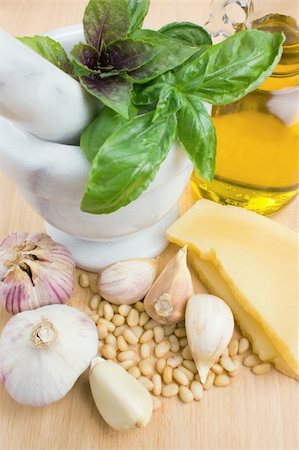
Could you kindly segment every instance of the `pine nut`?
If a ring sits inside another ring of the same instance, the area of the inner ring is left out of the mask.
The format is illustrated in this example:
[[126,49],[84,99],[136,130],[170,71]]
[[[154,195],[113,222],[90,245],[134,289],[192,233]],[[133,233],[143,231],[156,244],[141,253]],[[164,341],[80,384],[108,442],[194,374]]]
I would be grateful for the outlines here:
[[163,340],[165,341],[160,342],[155,348],[155,354],[157,358],[160,358],[164,356],[168,353],[170,349],[170,345],[169,341]]
[[228,346],[229,354],[232,358],[233,357],[238,354],[239,346],[239,341],[236,339],[232,339],[229,344]]
[[126,319],[127,324],[131,327],[134,327],[138,325],[139,321],[139,314],[137,310],[132,308],[128,315]]
[[180,348],[180,344],[178,338],[174,335],[170,335],[168,339],[169,339],[170,344],[170,348],[173,353],[175,353],[179,352]]
[[99,338],[99,339],[103,340],[107,337],[108,333],[107,327],[105,325],[99,324],[97,326],[97,330]]
[[242,354],[248,350],[250,345],[248,340],[247,339],[243,337],[243,339],[242,337],[239,343],[239,348],[238,350],[239,354]]
[[79,280],[78,280],[80,287],[85,288],[89,287],[89,279],[86,273],[81,273],[79,276]]
[[259,364],[260,362],[260,361],[257,355],[253,354],[249,355],[243,360],[243,362],[244,366],[249,367],[253,367]]
[[194,398],[195,401],[198,401],[202,399],[203,397],[203,388],[200,382],[198,381],[193,381],[190,386],[191,391],[192,391]]
[[152,396],[153,406],[153,410],[154,412],[161,408],[161,400],[159,398]]
[[241,365],[241,361],[237,359],[236,359],[233,361],[235,366],[235,371],[231,372],[228,372],[228,375],[232,377],[236,376],[238,373]]
[[112,319],[112,323],[117,327],[122,326],[124,324],[125,320],[125,319],[122,315],[118,314],[114,314],[113,318]]
[[108,336],[106,338],[105,343],[113,346],[114,348],[116,345],[116,337],[112,334],[108,334]]
[[126,370],[127,370],[135,365],[137,363],[133,360],[126,360],[124,361],[123,361],[119,364]]
[[116,357],[116,351],[114,347],[108,344],[104,344],[101,350],[101,352],[102,356],[107,359],[115,359]]
[[252,368],[252,372],[257,375],[263,375],[267,373],[271,370],[271,364],[267,363],[265,363],[256,365]]
[[141,345],[140,350],[140,355],[142,359],[148,359],[150,355],[151,350],[149,344],[145,343]]
[[150,320],[150,316],[144,311],[145,312],[141,312],[139,319],[139,324],[140,326],[144,326],[146,322],[148,322]]
[[180,345],[180,347],[184,348],[187,344],[188,346],[188,342],[187,337],[183,337],[185,338],[181,338],[179,341]]
[[218,375],[217,375],[214,381],[214,385],[218,387],[225,387],[229,385],[231,380],[226,374],[220,374]]
[[116,327],[115,326],[113,323],[105,319],[101,318],[98,320],[98,324],[102,324],[105,325],[109,332],[114,332]]
[[194,398],[192,391],[185,386],[183,385],[181,385],[179,389],[179,396],[181,400],[185,403],[193,403],[191,402],[195,399]]
[[117,337],[117,347],[119,351],[124,351],[128,350],[128,345],[124,337],[122,335]]
[[138,366],[142,374],[142,375],[147,376],[152,376],[153,374],[153,367],[150,361],[146,360],[141,360]]
[[142,376],[138,378],[138,381],[143,384],[146,388],[147,390],[151,392],[153,390],[154,386],[153,382],[147,378],[143,376]]
[[198,371],[196,366],[194,362],[195,361],[188,360],[184,360],[183,363],[184,367],[191,371],[194,374],[196,374]]
[[163,371],[162,377],[163,381],[165,384],[169,384],[172,383],[173,379],[173,371],[171,367],[166,365]]
[[175,325],[170,325],[162,327],[164,328],[164,334],[165,336],[169,336],[173,333],[175,329]]
[[157,344],[163,341],[164,337],[164,331],[162,327],[160,326],[156,326],[158,327],[154,327],[153,331],[154,337],[154,339]]
[[187,345],[183,350],[181,354],[182,354],[183,358],[186,360],[193,360],[193,359],[190,349],[189,345]]
[[187,377],[184,372],[177,368],[173,370],[173,377],[175,381],[179,384],[184,386],[188,386],[189,385],[189,381]]
[[98,314],[92,314],[94,315],[90,315],[90,319],[95,323],[98,323],[96,322],[100,319],[99,318]]
[[100,296],[96,294],[94,295],[90,298],[89,305],[92,310],[97,310],[99,306],[100,302]]
[[123,304],[125,305],[120,305],[118,309],[118,313],[122,315],[123,317],[127,317],[131,310],[132,309],[130,305],[127,305]]
[[174,332],[175,335],[179,338],[186,337],[186,329],[184,328],[177,328]]
[[226,348],[221,355],[222,356],[229,356],[229,352],[228,348]]
[[137,325],[137,326],[131,328],[131,330],[135,335],[138,339],[140,338],[144,331],[144,330],[141,326]]
[[139,312],[144,312],[145,310],[143,302],[140,301],[138,302],[134,305],[135,309]]
[[161,395],[162,387],[162,383],[161,376],[158,374],[154,374],[152,377],[152,381],[154,385],[153,391],[153,395],[157,396]]
[[197,381],[201,382],[199,374],[197,374],[199,373],[195,374],[194,379]]
[[166,385],[162,388],[162,396],[168,398],[173,397],[177,395],[179,391],[179,388],[177,384],[173,383]]
[[124,333],[124,331],[128,328],[127,325],[121,325],[123,326],[116,327],[116,328],[114,332],[114,336],[117,337],[118,337]]
[[234,362],[229,358],[231,357],[225,356],[221,356],[220,361],[221,366],[228,372],[234,372],[236,369]]
[[104,306],[106,303],[106,301],[101,301],[99,304],[97,312],[99,316],[99,317],[103,317],[104,315]]
[[166,360],[162,358],[160,359],[158,359],[156,363],[156,368],[157,372],[161,375],[163,372],[166,366]]
[[223,373],[223,369],[224,370],[222,366],[220,364],[216,363],[212,365],[211,370],[217,375]]
[[193,380],[195,375],[189,370],[185,367],[184,366],[180,366],[179,369],[184,372],[184,373],[190,382],[191,381]]
[[150,341],[153,337],[153,330],[149,329],[144,332],[140,338],[140,343],[145,343]]
[[152,329],[155,328],[155,327],[160,325],[159,323],[152,319],[151,319],[145,323],[144,328],[146,330]]
[[209,372],[208,376],[207,377],[206,381],[203,386],[204,390],[207,390],[211,388],[214,382],[216,376],[215,375],[213,372]]
[[128,360],[132,360],[136,358],[136,354],[132,350],[128,350],[130,351],[119,352],[117,358],[120,362],[122,362]]
[[98,294],[97,282],[97,278],[95,276],[91,276],[89,279],[89,287],[94,294]]
[[138,338],[135,335],[131,330],[127,328],[127,329],[124,330],[123,335],[125,339],[128,343],[129,344],[133,345],[137,343],[138,342]]
[[167,359],[167,365],[173,368],[175,368],[179,366],[179,365],[183,363],[183,359],[181,355],[176,355]]
[[140,369],[136,366],[133,366],[128,369],[128,373],[130,373],[134,378],[138,379],[141,375]]

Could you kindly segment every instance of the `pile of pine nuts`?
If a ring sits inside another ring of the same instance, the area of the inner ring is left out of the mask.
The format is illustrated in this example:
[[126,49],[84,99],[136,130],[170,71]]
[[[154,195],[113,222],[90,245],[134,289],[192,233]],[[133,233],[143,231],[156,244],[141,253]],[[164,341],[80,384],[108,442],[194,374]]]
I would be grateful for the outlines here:
[[161,405],[160,396],[167,398],[177,396],[185,403],[201,400],[205,391],[214,386],[225,387],[231,384],[233,378],[239,372],[242,357],[244,366],[251,368],[253,373],[257,375],[265,374],[271,370],[271,364],[261,362],[258,356],[249,351],[250,345],[247,339],[243,337],[241,339],[233,338],[224,352],[219,359],[211,368],[205,384],[201,383],[188,345],[184,321],[172,326],[164,326],[150,318],[144,309],[143,301],[132,305],[114,305],[102,299],[97,293],[95,278],[84,273],[80,273],[78,282],[81,287],[90,289],[92,293],[88,307],[84,310],[92,319],[96,323],[99,337],[99,344],[98,353],[106,359],[112,360],[118,363],[147,388],[152,395],[155,410],[159,409]]

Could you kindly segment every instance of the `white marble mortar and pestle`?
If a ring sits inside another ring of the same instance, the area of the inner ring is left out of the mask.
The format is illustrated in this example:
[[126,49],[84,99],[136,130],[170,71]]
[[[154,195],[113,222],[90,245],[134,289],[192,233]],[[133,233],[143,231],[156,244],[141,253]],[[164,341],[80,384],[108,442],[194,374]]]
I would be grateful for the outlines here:
[[[64,245],[71,251],[78,267],[94,272],[116,261],[136,257],[156,257],[167,247],[165,232],[168,227],[178,216],[178,200],[191,176],[192,164],[185,154],[177,145],[172,148],[153,181],[145,192],[135,201],[111,214],[95,215],[80,211],[80,203],[88,176],[89,165],[79,145],[69,145],[77,141],[82,129],[89,123],[97,112],[93,99],[85,94],[79,83],[0,29],[0,169],[15,182],[22,195],[33,209],[44,218],[46,231],[53,239]],[[53,31],[47,34],[61,43],[68,53],[74,44],[83,39],[83,32],[80,24]]]

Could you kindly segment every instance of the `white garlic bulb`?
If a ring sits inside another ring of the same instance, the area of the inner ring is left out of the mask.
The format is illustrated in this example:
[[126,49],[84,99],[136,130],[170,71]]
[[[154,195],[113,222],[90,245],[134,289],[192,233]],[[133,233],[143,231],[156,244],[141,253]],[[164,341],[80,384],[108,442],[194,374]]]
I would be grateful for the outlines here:
[[0,340],[0,377],[7,391],[15,401],[24,405],[39,406],[47,405],[60,399],[66,395],[82,372],[88,367],[93,357],[97,354],[98,338],[96,327],[93,321],[81,311],[65,305],[49,305],[37,309],[20,313],[10,319],[3,330]]
[[100,357],[95,357],[91,364],[89,379],[92,394],[98,410],[106,423],[116,430],[126,430],[146,427],[151,418],[153,409],[153,403],[150,395],[146,388],[131,375],[122,367],[112,361],[106,360]]
[[73,289],[73,277],[75,264],[69,251],[61,245],[55,242],[45,233],[15,233],[4,238],[0,244],[0,302],[3,303],[9,313],[15,314],[24,310],[33,309],[46,305],[66,302],[70,296]]
[[143,299],[153,283],[156,275],[157,262],[155,259],[137,258],[136,259],[126,260],[117,262],[109,266],[100,273],[97,283],[100,295],[111,303],[120,305],[125,304],[133,304]]
[[219,358],[229,343],[231,339],[234,329],[234,319],[231,310],[223,300],[215,296],[207,294],[194,295],[188,300],[185,317],[185,325],[189,347],[195,363],[198,370],[201,382],[205,383],[210,368]]

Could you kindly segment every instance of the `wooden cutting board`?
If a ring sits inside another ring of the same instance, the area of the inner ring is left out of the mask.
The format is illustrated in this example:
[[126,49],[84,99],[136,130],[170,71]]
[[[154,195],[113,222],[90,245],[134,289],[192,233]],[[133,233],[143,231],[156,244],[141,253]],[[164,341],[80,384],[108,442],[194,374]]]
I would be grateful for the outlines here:
[[[202,402],[184,406],[178,399],[164,400],[162,409],[155,413],[147,428],[135,432],[119,433],[109,428],[100,417],[92,401],[86,372],[78,381],[70,393],[63,400],[44,408],[31,408],[20,406],[13,401],[1,386],[0,391],[0,450],[89,450],[93,449],[110,450],[165,450],[215,450],[221,449],[238,450],[277,449],[294,450],[299,448],[298,433],[298,402],[299,398],[298,383],[273,370],[264,377],[255,376],[247,369],[243,367],[229,388],[213,388],[206,393]],[[0,26],[15,35],[33,35],[66,25],[80,22],[87,0],[0,0]],[[0,174],[0,239],[11,232],[44,230],[42,221],[23,200],[16,191],[14,185],[4,176]],[[202,23],[207,15],[209,2],[205,0],[152,0],[147,25],[158,27],[168,22],[187,20]],[[273,219],[297,230],[298,208],[296,200]],[[87,304],[90,293],[76,286],[70,304],[82,307]],[[181,201],[182,211],[190,206],[195,200],[189,187],[184,194]],[[0,332],[9,318],[5,310],[0,311]],[[175,250],[171,245],[162,256],[165,262]]]

